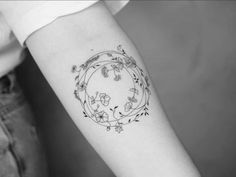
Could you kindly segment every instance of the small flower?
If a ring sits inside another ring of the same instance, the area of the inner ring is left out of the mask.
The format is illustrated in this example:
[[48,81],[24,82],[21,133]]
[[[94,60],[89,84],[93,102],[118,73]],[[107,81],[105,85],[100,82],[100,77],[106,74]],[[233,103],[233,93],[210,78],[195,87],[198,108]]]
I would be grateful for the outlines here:
[[108,121],[109,116],[105,111],[101,111],[97,113],[96,112],[95,117],[97,122],[99,122],[103,123]]
[[108,69],[105,65],[101,70],[102,75],[106,78],[108,77]]
[[112,69],[117,72],[120,72],[120,70],[118,66],[116,65],[111,65]]
[[128,90],[138,95],[139,93],[139,92],[136,88],[132,88]]
[[137,101],[138,100],[134,97],[128,97],[128,100],[131,102],[136,103]]
[[133,105],[133,103],[132,102],[128,102],[124,105],[124,109],[126,113],[127,112],[131,110]]
[[99,95],[101,103],[105,106],[108,106],[109,104],[110,99],[111,99],[109,95],[108,97],[108,95],[104,93],[100,93]]
[[121,80],[121,76],[119,75],[115,75],[115,76],[114,80],[117,81]]
[[130,57],[127,59],[125,59],[125,64],[128,68],[132,68],[136,66],[136,61],[132,58],[134,57]]
[[115,126],[115,131],[119,133],[121,133],[123,131],[123,127],[119,124]]
[[77,88],[79,89],[77,90],[81,92],[84,91],[86,88],[87,85],[84,80],[82,83],[78,84]]

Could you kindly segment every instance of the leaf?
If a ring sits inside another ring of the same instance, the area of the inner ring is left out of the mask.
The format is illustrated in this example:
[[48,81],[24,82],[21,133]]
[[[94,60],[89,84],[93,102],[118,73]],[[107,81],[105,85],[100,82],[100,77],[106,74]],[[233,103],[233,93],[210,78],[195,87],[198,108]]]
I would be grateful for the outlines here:
[[88,116],[85,111],[83,111],[84,117],[88,117]]
[[75,80],[79,79],[79,75],[75,77]]
[[107,54],[108,57],[112,57],[112,54],[108,53]]
[[129,119],[128,121],[130,124],[131,120],[131,119]]
[[115,106],[114,109],[117,109],[118,107],[119,106]]
[[134,117],[138,117],[140,115],[138,114]]
[[109,131],[111,131],[109,130],[111,129],[109,125],[106,130]]
[[112,110],[114,109],[110,108],[111,111],[114,111]]
[[136,119],[135,122],[139,122],[140,121]]

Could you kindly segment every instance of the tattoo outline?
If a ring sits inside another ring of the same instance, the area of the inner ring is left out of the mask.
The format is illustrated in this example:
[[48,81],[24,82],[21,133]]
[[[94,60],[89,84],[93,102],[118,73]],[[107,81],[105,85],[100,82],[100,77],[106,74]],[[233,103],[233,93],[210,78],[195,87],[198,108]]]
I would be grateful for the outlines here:
[[[76,73],[75,79],[76,83],[74,92],[75,98],[79,100],[83,109],[84,118],[89,118],[99,125],[106,127],[106,131],[110,131],[112,127],[118,133],[122,132],[124,126],[133,122],[139,122],[139,117],[148,116],[149,99],[151,94],[148,76],[144,74],[143,70],[137,65],[133,57],[128,55],[121,45],[118,45],[117,51],[113,50],[104,51],[94,55],[81,65],[79,66],[76,65],[72,66],[72,73]],[[116,85],[115,90],[112,89],[112,85]],[[119,89],[123,93],[119,95]],[[109,84],[111,88],[107,88]],[[104,82],[108,84],[103,84]]]

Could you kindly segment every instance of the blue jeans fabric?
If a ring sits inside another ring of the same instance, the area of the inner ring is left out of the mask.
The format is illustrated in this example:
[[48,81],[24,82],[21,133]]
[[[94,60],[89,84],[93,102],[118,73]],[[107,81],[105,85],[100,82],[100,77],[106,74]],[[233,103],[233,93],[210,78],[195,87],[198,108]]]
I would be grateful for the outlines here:
[[35,128],[33,115],[30,109],[28,104],[25,99],[20,88],[16,81],[14,73],[11,73],[1,78],[0,79],[0,177],[47,177],[46,163],[44,154],[41,147]]

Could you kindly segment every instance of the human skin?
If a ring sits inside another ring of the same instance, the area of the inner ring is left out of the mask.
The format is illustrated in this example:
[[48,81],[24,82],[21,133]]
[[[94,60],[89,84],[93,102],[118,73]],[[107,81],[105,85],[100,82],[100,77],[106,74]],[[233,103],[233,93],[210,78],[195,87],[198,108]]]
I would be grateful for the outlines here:
[[[27,46],[36,62],[63,105],[78,128],[98,153],[118,177],[141,177],[145,176],[176,177],[199,177],[200,175],[172,129],[163,111],[144,65],[140,55],[132,42],[120,27],[101,1],[81,12],[69,15],[59,18],[52,23],[32,34],[26,41]],[[95,66],[98,72],[91,74],[92,71],[87,69],[95,63],[101,66]],[[138,85],[132,81],[135,77],[128,78],[136,73],[138,80]],[[122,115],[128,115],[129,113],[134,115],[129,118],[123,118]],[[92,79],[85,79],[82,74],[88,74]],[[130,95],[132,96],[124,102],[124,98]],[[119,61],[111,59],[120,57]],[[114,109],[118,109],[119,111],[114,113]],[[121,112],[120,116],[117,112]]]

